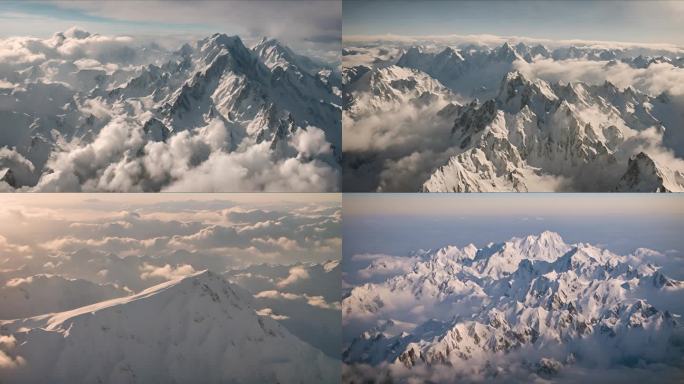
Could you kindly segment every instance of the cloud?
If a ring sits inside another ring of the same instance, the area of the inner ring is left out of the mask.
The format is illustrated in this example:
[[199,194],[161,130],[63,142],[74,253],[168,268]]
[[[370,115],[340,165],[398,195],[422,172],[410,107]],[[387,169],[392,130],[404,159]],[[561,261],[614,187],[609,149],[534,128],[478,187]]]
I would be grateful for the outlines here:
[[296,294],[284,292],[280,292],[275,290],[268,290],[257,293],[254,297],[258,299],[265,299],[278,300],[280,299],[294,301],[301,301],[306,302],[307,305],[323,309],[327,309],[340,310],[340,302],[327,303],[323,296],[312,296],[305,294]]
[[289,275],[284,279],[278,282],[277,285],[280,289],[281,288],[285,287],[299,280],[308,279],[309,277],[309,273],[304,267],[298,266],[299,267],[294,267],[289,270]]
[[[7,201],[0,215],[0,270],[12,270],[6,274],[0,274],[0,286],[14,278],[25,279],[35,274],[46,273],[88,280],[101,284],[112,284],[138,291],[159,281],[206,269],[220,273],[230,269],[268,262],[287,265],[270,286],[288,277],[290,268],[305,262],[321,263],[339,257],[341,246],[339,235],[341,228],[339,204],[313,204],[305,202],[262,202],[260,198],[242,205],[218,195],[214,200],[198,200],[191,196],[144,197],[137,203],[114,196],[97,198],[97,202],[82,202],[78,199],[64,207],[60,198],[54,204],[48,199],[40,203],[17,205]],[[21,201],[23,195],[10,195]],[[235,219],[240,222],[227,221],[230,215]]]
[[190,275],[196,273],[196,272],[192,266],[187,264],[177,265],[173,267],[168,264],[161,267],[156,266],[145,263],[140,269],[142,273],[140,276],[143,280],[154,279],[162,279],[169,280]]
[[266,249],[282,250],[287,251],[304,251],[295,240],[289,239],[285,237],[280,237],[276,239],[272,238],[260,239],[262,238],[254,239],[253,241],[258,247],[262,247]]
[[263,210],[259,209],[252,209],[246,210],[239,207],[234,208],[230,209],[225,213],[227,218],[232,222],[241,223],[253,223],[266,221],[271,220],[275,220],[283,216],[281,212]]
[[494,48],[508,42],[512,44],[523,43],[530,45],[541,44],[550,48],[557,48],[571,46],[582,47],[590,49],[613,49],[662,51],[672,54],[679,54],[684,53],[684,49],[675,44],[663,43],[647,43],[593,40],[573,39],[548,39],[519,36],[502,36],[486,34],[459,35],[457,34],[413,36],[390,34],[382,35],[349,35],[343,36],[344,45],[352,45],[356,43],[372,43],[376,44],[425,45],[429,47],[450,45],[459,46],[473,45]]
[[625,63],[617,62],[607,65],[608,61],[601,61],[578,59],[566,60],[540,59],[530,63],[520,60],[514,62],[514,67],[530,79],[538,78],[552,82],[583,82],[589,84],[601,84],[607,80],[622,89],[630,86],[654,96],[666,91],[673,95],[684,95],[684,68],[676,67],[668,63],[653,63],[645,68],[635,68]]
[[264,291],[258,293],[253,297],[257,298],[280,299],[280,298],[288,300],[296,300],[301,298],[302,296],[296,294],[280,292],[275,290],[270,290]]
[[32,250],[30,246],[26,245],[20,245],[12,243],[4,236],[0,235],[0,256],[5,255],[17,257],[21,257],[21,256],[30,254]]
[[358,277],[367,281],[379,278],[386,278],[389,276],[401,274],[410,272],[416,261],[420,259],[416,257],[386,256],[388,255],[372,255],[377,257],[373,258],[371,264],[357,272]]
[[6,351],[12,350],[16,345],[17,341],[13,335],[5,336],[7,335],[0,335],[0,369],[10,369],[25,365],[26,361],[23,357],[19,356],[12,358],[12,356],[8,355]]
[[0,350],[0,368],[5,369],[11,368],[15,368],[21,366],[25,364],[25,360],[23,357],[19,356],[13,359],[11,356],[7,355],[4,351]]
[[278,38],[303,49],[332,49],[337,45],[339,54],[339,46],[342,28],[341,11],[341,3],[333,1],[262,1],[256,2],[234,1],[205,1],[192,3],[156,1],[130,2],[123,6],[113,3],[93,4],[77,1],[61,1],[58,5],[66,10],[80,10],[90,15],[123,21],[137,22],[143,25],[150,25],[148,32],[154,33],[155,29],[167,32],[182,31],[189,26],[185,31],[191,33],[197,33],[200,29],[206,33],[223,32],[244,35],[254,39],[266,36]]
[[319,155],[327,155],[332,153],[332,149],[330,144],[326,139],[324,131],[318,128],[309,126],[306,130],[298,130],[295,134],[292,140],[293,147],[303,156],[308,158]]
[[422,184],[437,167],[446,163],[450,157],[456,154],[455,145],[451,139],[450,133],[453,122],[442,118],[437,113],[446,105],[442,102],[425,107],[419,107],[406,102],[394,108],[353,119],[346,110],[343,114],[343,124],[345,128],[345,138],[343,146],[346,155],[345,160],[353,164],[356,158],[364,160],[367,174],[363,177],[367,180],[358,180],[351,178],[354,172],[348,172],[345,167],[344,182],[345,187],[356,188],[369,184],[372,190],[401,191],[414,191],[419,189]]
[[328,309],[339,310],[340,308],[340,303],[338,302],[330,303],[326,302],[325,298],[322,296],[311,296],[305,295],[307,299],[307,304],[311,306],[320,308],[324,309]]
[[285,315],[281,315],[275,314],[271,308],[264,308],[256,311],[257,314],[261,316],[266,316],[271,318],[275,320],[285,320],[289,319],[289,317]]
[[321,160],[304,161],[294,158],[290,158],[282,160],[273,160],[266,149],[268,142],[249,147],[245,152],[223,153],[214,153],[201,165],[188,171],[164,189],[168,192],[217,191],[258,191],[271,192],[276,191],[311,192],[336,191],[339,172]]
[[324,148],[330,148],[320,130],[309,127],[310,133],[295,135],[289,145],[303,151],[300,158],[274,159],[269,149],[270,143],[253,144],[234,152],[225,152],[230,140],[228,129],[222,121],[214,120],[206,126],[190,131],[183,131],[174,135],[166,142],[148,141],[139,123],[129,118],[116,117],[103,128],[92,143],[82,146],[76,143],[55,154],[47,164],[54,172],[43,176],[35,188],[39,191],[133,191],[157,190],[190,192],[197,191],[279,191],[306,192],[329,191],[338,189],[339,171],[323,161],[311,157],[330,153]]
[[[16,278],[8,280],[5,284],[6,287],[17,287],[21,285],[28,284],[29,284],[33,281],[33,277],[31,276],[32,277],[22,278]],[[1,345],[1,341],[0,339],[0,343]]]

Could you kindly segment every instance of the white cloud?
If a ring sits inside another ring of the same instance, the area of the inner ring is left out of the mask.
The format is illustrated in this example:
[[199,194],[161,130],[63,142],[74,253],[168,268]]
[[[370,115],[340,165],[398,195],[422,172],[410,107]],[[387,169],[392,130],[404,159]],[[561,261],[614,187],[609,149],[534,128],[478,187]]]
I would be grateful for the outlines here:
[[256,311],[257,314],[261,316],[266,316],[271,318],[275,320],[284,320],[289,319],[289,317],[285,315],[281,315],[273,313],[273,310],[270,308],[264,308]]
[[578,59],[566,60],[541,59],[530,63],[519,60],[514,63],[514,67],[530,79],[538,78],[553,82],[560,81],[565,83],[574,82],[584,82],[590,84],[601,84],[607,80],[613,83],[620,88],[623,89],[629,86],[655,96],[665,91],[673,95],[684,95],[684,68],[679,68],[667,63],[654,63],[645,68],[634,68],[625,63],[619,62],[609,66],[607,61],[599,61]]
[[145,263],[140,269],[142,273],[140,276],[143,280],[154,279],[162,279],[169,280],[190,275],[196,273],[196,272],[192,266],[187,264],[172,266],[168,264],[160,267]]
[[[141,23],[157,22],[169,26],[160,30],[167,34],[182,31],[186,33],[198,33],[196,28],[184,30],[184,26],[190,24],[202,25],[202,33],[222,32],[243,35],[255,39],[264,36],[276,37],[301,49],[310,49],[321,51],[337,49],[338,56],[341,31],[341,3],[333,1],[270,1],[255,2],[233,1],[207,1],[190,3],[157,1],[131,2],[124,7],[114,3],[93,4],[79,1],[60,1],[59,5],[67,10],[72,9],[79,9],[95,16]],[[148,28],[149,33],[160,33],[159,28]],[[108,26],[99,24],[100,29]]]
[[289,270],[289,275],[284,279],[278,282],[277,286],[281,288],[285,287],[297,281],[309,278],[309,273],[304,267],[298,266],[299,267],[294,267]]
[[13,359],[11,356],[7,355],[4,351],[0,350],[0,368],[6,369],[11,368],[17,368],[15,367],[21,366],[25,364],[25,360],[23,357],[19,356]]
[[306,295],[308,305],[324,309],[329,309],[338,310],[341,308],[339,302],[330,303],[326,302],[325,298],[321,296],[310,296]]
[[[339,171],[319,159],[308,160],[310,156],[324,155],[329,147],[321,130],[310,127],[308,133],[294,136],[292,144],[306,155],[303,159],[290,158],[274,159],[270,153],[267,142],[251,145],[242,150],[228,153],[224,151],[230,136],[224,124],[217,120],[194,131],[185,131],[175,134],[166,142],[146,141],[141,127],[137,122],[117,116],[105,126],[92,143],[83,146],[68,147],[48,162],[54,172],[43,176],[35,189],[41,191],[99,190],[110,191],[135,191],[163,189],[168,192],[217,191],[297,191],[304,192],[329,191],[338,189]],[[101,109],[97,110],[100,115],[106,112]]]
[[684,53],[684,49],[675,44],[663,43],[646,43],[592,40],[572,39],[562,39],[558,40],[518,36],[503,36],[484,34],[458,35],[459,34],[412,36],[389,34],[382,35],[349,35],[343,36],[344,45],[350,45],[357,43],[391,44],[396,43],[406,45],[421,45],[434,46],[455,45],[459,46],[478,45],[492,48],[508,42],[512,44],[523,43],[530,45],[541,44],[550,48],[555,48],[571,46],[584,47],[594,49],[644,49],[662,51],[677,54]]
[[315,127],[310,126],[303,130],[298,130],[293,137],[292,142],[295,149],[302,155],[308,158],[313,156],[331,154],[332,150],[330,143],[326,139],[324,131]]
[[13,358],[5,352],[12,350],[16,345],[16,338],[12,335],[7,336],[5,335],[0,335],[0,369],[9,369],[18,367],[24,365],[26,362],[24,358],[20,356]]
[[288,300],[296,300],[301,298],[302,296],[296,294],[281,292],[274,290],[266,290],[258,293],[253,297],[258,298],[279,299],[280,298]]
[[31,247],[27,245],[21,245],[10,242],[6,237],[0,235],[0,255],[7,255],[17,257],[28,255],[31,251]]
[[331,303],[327,302],[323,296],[300,294],[296,294],[284,292],[280,292],[275,290],[268,290],[257,293],[254,297],[258,299],[265,299],[278,300],[280,299],[294,301],[296,300],[306,302],[307,305],[323,309],[329,309],[338,310],[341,308],[339,302],[335,302]]

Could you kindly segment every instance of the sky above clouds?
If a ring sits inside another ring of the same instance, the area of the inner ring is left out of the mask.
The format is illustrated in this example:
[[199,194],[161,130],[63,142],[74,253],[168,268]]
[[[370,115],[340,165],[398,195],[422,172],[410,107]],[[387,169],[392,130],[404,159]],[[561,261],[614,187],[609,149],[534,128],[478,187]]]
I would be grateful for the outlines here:
[[522,36],[549,39],[574,39],[656,43],[684,44],[684,30],[681,26],[681,21],[684,17],[684,3],[676,1],[462,1],[360,1],[345,1],[343,9],[344,35],[382,35],[386,34],[420,36],[457,34],[461,35],[484,34],[506,36]]
[[446,245],[467,246],[470,242],[481,248],[490,242],[503,242],[515,236],[536,235],[546,230],[558,232],[568,244],[583,242],[605,247],[620,254],[628,254],[641,247],[653,249],[665,254],[667,259],[653,261],[666,267],[672,277],[684,279],[684,242],[681,237],[681,229],[684,225],[684,198],[677,194],[668,196],[653,194],[522,194],[494,193],[490,194],[383,194],[382,198],[371,194],[357,194],[345,196],[343,232],[344,243],[343,254],[346,261],[359,254],[375,253],[403,256],[420,249],[436,249]]
[[5,1],[0,4],[0,22],[3,26],[0,37],[23,36],[48,37],[58,31],[63,31],[75,25],[92,33],[115,35],[147,35],[181,39],[195,39],[218,33],[235,34],[248,41],[255,41],[264,36],[274,37],[301,51],[339,51],[341,28],[341,2],[333,1],[96,1],[39,1],[35,2]]
[[128,194],[124,195],[54,194],[3,195],[0,200],[0,278],[45,273],[84,279],[100,283],[116,283],[136,291],[150,285],[205,269],[220,273],[231,269],[264,263],[285,265],[304,262],[323,262],[340,257],[341,197],[334,194],[229,194]]

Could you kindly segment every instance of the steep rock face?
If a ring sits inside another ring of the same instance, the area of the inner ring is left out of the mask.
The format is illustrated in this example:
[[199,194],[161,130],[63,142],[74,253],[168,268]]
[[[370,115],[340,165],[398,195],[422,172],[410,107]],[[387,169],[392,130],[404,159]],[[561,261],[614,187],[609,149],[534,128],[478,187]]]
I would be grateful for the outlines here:
[[684,186],[684,174],[678,171],[670,171],[666,169],[661,169],[653,159],[643,152],[641,152],[629,158],[628,168],[616,187],[616,191],[621,192],[674,192],[681,191],[682,186]]
[[1,323],[0,329],[9,342],[0,347],[11,363],[0,367],[0,378],[14,382],[72,382],[77,381],[100,382],[306,382],[328,382],[339,376],[339,364],[293,336],[273,320],[255,315],[250,295],[210,272],[201,272],[191,276],[161,284],[129,297],[107,301],[66,312]]
[[[343,319],[351,328],[361,324],[374,324],[347,344],[343,357],[347,364],[398,365],[409,368],[445,365],[472,369],[486,374],[489,361],[501,361],[502,355],[531,354],[542,358],[531,370],[550,368],[560,372],[566,364],[592,364],[590,354],[586,349],[595,343],[603,345],[606,360],[620,364],[636,359],[673,362],[681,357],[681,351],[671,342],[679,333],[679,316],[650,304],[647,298],[665,294],[684,295],[684,283],[667,277],[656,267],[649,264],[637,268],[628,262],[630,256],[622,256],[588,244],[567,245],[557,233],[545,232],[539,235],[515,239],[478,249],[471,245],[464,248],[446,247],[423,255],[414,262],[411,272],[391,278],[383,282],[355,287],[343,302]],[[417,305],[434,318],[425,320],[408,309]],[[640,248],[633,256],[638,257],[656,252]]]
[[[503,79],[498,97],[481,104],[470,103],[457,112],[452,133],[454,142],[458,143],[463,152],[450,160],[448,164],[437,169],[423,187],[425,191],[519,191],[536,190],[534,176],[547,175],[569,180],[570,188],[582,190],[605,190],[638,191],[642,188],[633,178],[656,173],[645,169],[641,173],[636,170],[637,164],[632,161],[624,162],[627,140],[638,132],[659,124],[646,107],[656,100],[630,89],[619,91],[610,82],[600,86],[588,87],[580,84],[570,85],[549,84],[541,80],[529,81],[517,72],[511,72]],[[659,178],[665,176],[666,191],[681,191],[684,187],[680,170],[661,169]],[[487,140],[489,133],[500,137],[498,141]],[[480,162],[472,162],[473,152],[479,154]],[[621,181],[619,176],[626,172],[626,167],[628,174],[623,177],[632,179]],[[509,156],[512,147],[518,156]],[[602,117],[596,120],[596,112]]]
[[17,184],[15,179],[14,174],[10,168],[2,168],[4,169],[0,169],[0,181],[7,183],[10,187],[12,187],[16,188]]

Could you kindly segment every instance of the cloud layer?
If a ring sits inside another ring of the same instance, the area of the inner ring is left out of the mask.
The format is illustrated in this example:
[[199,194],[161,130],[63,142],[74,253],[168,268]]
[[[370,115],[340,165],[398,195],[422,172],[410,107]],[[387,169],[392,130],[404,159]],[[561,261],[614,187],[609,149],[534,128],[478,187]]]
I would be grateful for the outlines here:
[[[163,281],[208,269],[220,273],[230,269],[261,263],[290,264],[298,262],[319,262],[339,258],[341,214],[339,203],[325,202],[319,204],[291,203],[282,206],[260,203],[238,204],[218,196],[216,201],[193,202],[190,196],[185,202],[166,201],[160,196],[158,201],[138,204],[114,203],[104,196],[84,205],[84,210],[67,209],[57,205],[50,208],[40,208],[22,204],[9,206],[1,215],[3,222],[14,224],[0,226],[0,284],[39,273],[47,273],[73,278],[81,278],[102,284],[109,283],[136,291]],[[293,267],[291,275],[281,279],[283,288],[307,276],[307,272]],[[78,200],[86,200],[87,195],[77,195]],[[25,231],[31,227],[30,235]]]

